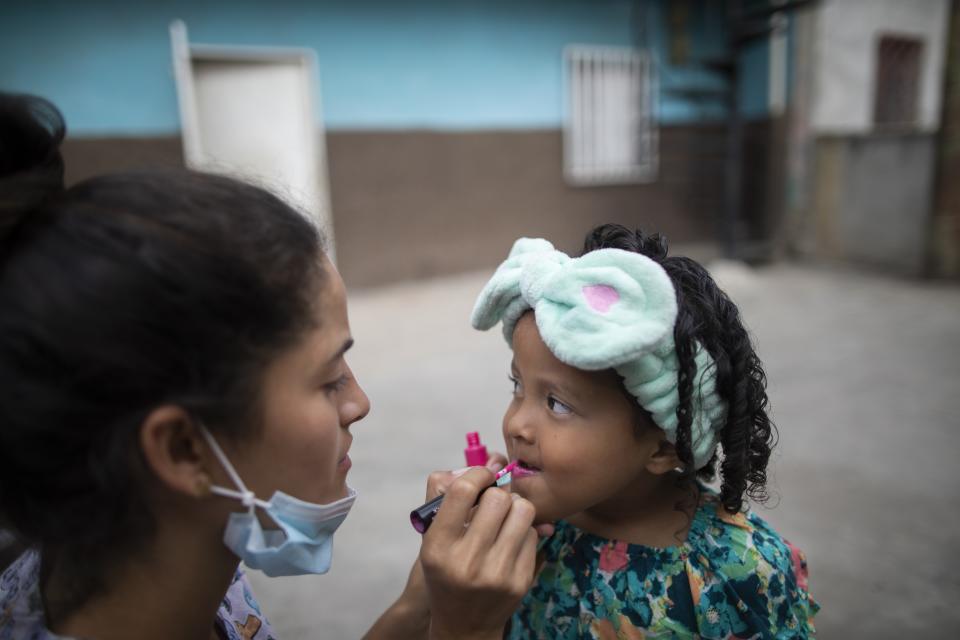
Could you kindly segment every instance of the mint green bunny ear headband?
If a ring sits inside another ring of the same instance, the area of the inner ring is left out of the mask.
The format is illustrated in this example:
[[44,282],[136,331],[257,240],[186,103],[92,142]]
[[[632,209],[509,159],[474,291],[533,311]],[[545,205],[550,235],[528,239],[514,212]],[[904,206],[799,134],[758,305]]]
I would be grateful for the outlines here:
[[[677,312],[676,296],[671,279],[659,264],[640,254],[618,249],[600,249],[572,259],[543,239],[520,238],[481,292],[472,314],[472,327],[486,331],[502,320],[504,337],[511,346],[515,324],[526,311],[533,309],[542,340],[560,361],[582,370],[614,369],[624,380],[625,387],[651,416],[672,443],[676,443],[678,420],[678,362],[673,335]],[[697,343],[695,358],[696,369],[692,404],[691,449],[696,470],[704,467],[714,454],[728,408],[715,389],[716,365],[706,349]]]

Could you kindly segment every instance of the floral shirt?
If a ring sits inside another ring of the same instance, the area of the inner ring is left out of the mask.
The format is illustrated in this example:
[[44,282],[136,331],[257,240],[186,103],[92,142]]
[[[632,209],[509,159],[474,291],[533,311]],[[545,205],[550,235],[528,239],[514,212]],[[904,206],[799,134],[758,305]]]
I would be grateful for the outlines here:
[[541,566],[533,586],[509,622],[505,638],[546,638],[557,640],[584,638],[617,640],[679,638],[724,639],[780,639],[813,637],[812,619],[820,606],[808,595],[806,557],[754,513],[729,514],[720,504],[716,494],[705,489],[705,500],[696,512],[685,544],[661,549],[607,539],[584,532],[561,520],[554,535],[540,543]]
[[[0,640],[72,640],[68,637],[55,634],[47,629],[39,587],[40,554],[33,549],[24,553],[0,575]],[[273,639],[270,626],[255,600],[244,572],[238,568],[218,610],[215,623],[221,635],[229,640],[269,640]]]

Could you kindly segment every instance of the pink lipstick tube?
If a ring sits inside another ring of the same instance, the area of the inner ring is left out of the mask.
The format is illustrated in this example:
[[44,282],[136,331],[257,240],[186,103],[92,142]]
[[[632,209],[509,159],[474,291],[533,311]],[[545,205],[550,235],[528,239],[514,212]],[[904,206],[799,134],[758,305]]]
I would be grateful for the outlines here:
[[[422,534],[428,529],[441,506],[444,498],[444,494],[442,494],[422,505],[410,513],[410,521],[415,530]],[[507,484],[511,481],[511,473],[516,468],[517,462],[509,464],[495,475],[495,482],[487,488],[501,487]],[[479,495],[477,501],[479,503]]]

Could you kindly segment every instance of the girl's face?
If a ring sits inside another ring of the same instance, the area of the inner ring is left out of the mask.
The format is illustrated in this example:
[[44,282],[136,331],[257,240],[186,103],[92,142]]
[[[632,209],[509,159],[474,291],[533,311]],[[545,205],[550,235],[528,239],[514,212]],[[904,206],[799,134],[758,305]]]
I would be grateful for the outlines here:
[[520,479],[514,474],[512,490],[533,502],[537,511],[536,522],[550,522],[586,511],[614,517],[624,509],[635,510],[638,498],[654,478],[646,469],[646,465],[663,440],[663,433],[653,425],[622,387],[621,379],[611,370],[592,372],[576,369],[559,361],[542,341],[532,312],[524,315],[516,325],[513,338],[514,359],[511,365],[514,393],[503,420],[503,432],[510,459],[536,472]]
[[325,258],[322,291],[316,310],[315,326],[299,344],[284,353],[270,364],[265,372],[263,389],[264,421],[263,431],[259,436],[238,444],[236,455],[225,446],[228,457],[234,463],[241,478],[259,498],[268,499],[277,489],[308,502],[328,503],[347,496],[346,477],[351,465],[348,453],[353,437],[348,428],[369,413],[370,403],[345,361],[345,353],[353,343],[347,316],[346,293],[343,282],[335,268]]

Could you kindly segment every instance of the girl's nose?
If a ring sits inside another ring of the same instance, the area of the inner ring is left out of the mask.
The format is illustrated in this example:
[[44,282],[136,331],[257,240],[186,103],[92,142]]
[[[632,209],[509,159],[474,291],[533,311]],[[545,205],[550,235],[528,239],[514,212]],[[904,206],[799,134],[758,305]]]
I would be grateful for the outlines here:
[[532,411],[526,405],[527,403],[522,402],[508,410],[505,416],[505,433],[508,437],[530,443],[535,442],[536,436],[535,418]]

